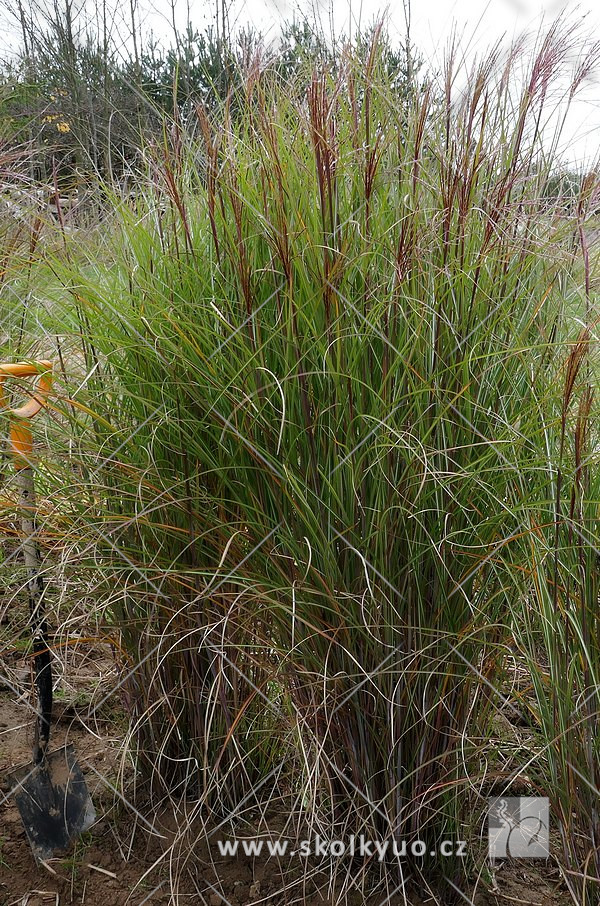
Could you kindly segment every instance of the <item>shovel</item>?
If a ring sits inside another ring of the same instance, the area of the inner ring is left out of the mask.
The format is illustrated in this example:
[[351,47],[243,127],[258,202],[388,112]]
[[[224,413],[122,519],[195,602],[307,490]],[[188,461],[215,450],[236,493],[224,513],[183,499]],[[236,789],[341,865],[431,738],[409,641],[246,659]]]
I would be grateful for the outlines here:
[[[27,574],[37,707],[33,753],[33,764],[19,768],[11,774],[17,806],[36,861],[44,862],[57,852],[66,849],[74,838],[90,827],[96,817],[84,777],[70,744],[50,753],[49,746],[53,688],[51,662],[44,602],[44,583],[40,571],[40,559],[35,526],[36,504],[32,463],[33,444],[29,422],[45,405],[52,386],[52,362],[40,361],[35,363],[0,364],[0,405],[10,416],[10,447],[16,472],[16,481],[19,492],[19,508],[22,513],[22,547]],[[23,378],[38,377],[30,399],[20,408],[9,408],[2,387],[7,377]]]

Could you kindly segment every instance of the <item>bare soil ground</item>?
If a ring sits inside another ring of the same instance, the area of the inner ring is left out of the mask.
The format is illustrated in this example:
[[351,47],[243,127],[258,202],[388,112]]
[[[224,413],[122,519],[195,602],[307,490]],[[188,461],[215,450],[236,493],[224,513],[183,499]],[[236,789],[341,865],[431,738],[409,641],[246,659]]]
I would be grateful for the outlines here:
[[[180,875],[170,857],[178,821],[172,810],[165,809],[151,820],[158,835],[152,835],[130,807],[123,805],[108,784],[118,785],[121,766],[119,726],[123,723],[114,712],[88,720],[89,696],[116,679],[109,659],[101,654],[88,651],[81,657],[82,667],[76,680],[77,692],[71,699],[59,695],[52,738],[57,747],[68,741],[75,746],[98,814],[97,822],[74,847],[72,851],[50,861],[46,867],[35,865],[16,806],[10,795],[9,773],[15,766],[31,761],[32,727],[28,668],[15,654],[12,664],[3,663],[2,675],[22,676],[21,690],[5,687],[0,692],[0,769],[3,782],[0,809],[0,906],[66,906],[73,903],[85,906],[141,906],[145,903],[167,904],[176,892],[180,903],[239,906],[261,903],[274,905],[300,903],[313,906],[335,903],[325,877],[315,871],[308,883],[293,883],[293,874],[275,860],[254,859],[246,856],[223,858],[201,838],[195,846],[185,872]],[[510,906],[515,903],[530,906],[565,906],[572,903],[554,865],[529,862],[498,865],[494,878],[495,891],[475,895],[474,906]],[[408,906],[408,901],[398,895],[387,898],[385,890],[369,897],[357,890],[346,897],[349,906],[401,906]],[[434,905],[433,899],[416,895],[410,899],[412,906]]]
[[[71,742],[81,763],[98,817],[92,828],[68,852],[40,867],[34,861],[11,791],[10,771],[31,761],[34,718],[30,661],[23,646],[11,644],[15,626],[28,619],[12,610],[9,623],[0,627],[0,823],[0,906],[126,906],[175,903],[205,906],[248,906],[252,904],[321,906],[346,903],[350,906],[433,906],[437,902],[423,890],[408,898],[393,892],[397,883],[392,879],[372,896],[354,889],[342,898],[331,891],[329,877],[318,865],[247,856],[221,857],[215,844],[209,845],[206,826],[192,827],[186,839],[176,835],[185,809],[171,803],[157,810],[143,803],[143,796],[128,796],[136,804],[124,803],[113,790],[133,790],[135,778],[133,763],[123,753],[123,740],[129,725],[117,697],[109,695],[117,686],[117,674],[109,647],[71,632],[70,644],[55,665],[56,685],[51,750]],[[573,904],[555,864],[529,861],[498,864],[493,875],[493,889],[485,893],[481,884],[456,902],[473,902],[474,906],[565,906]],[[266,819],[270,837],[277,838],[285,817]],[[509,723],[498,734],[512,732]]]

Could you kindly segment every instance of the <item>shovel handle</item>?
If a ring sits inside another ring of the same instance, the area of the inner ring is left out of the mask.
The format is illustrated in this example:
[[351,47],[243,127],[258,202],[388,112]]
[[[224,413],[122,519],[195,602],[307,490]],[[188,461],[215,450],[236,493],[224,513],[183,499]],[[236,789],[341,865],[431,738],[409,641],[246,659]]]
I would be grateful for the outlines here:
[[[8,410],[8,414],[14,418],[21,419],[32,419],[45,406],[49,395],[52,389],[52,363],[46,359],[29,363],[24,362],[9,364],[0,364],[0,407]],[[30,399],[21,407],[9,408],[3,390],[3,383],[9,377],[19,378],[32,377],[38,377],[33,393]]]
[[[5,409],[11,418],[10,433],[10,446],[16,469],[22,469],[30,465],[33,446],[31,430],[28,422],[45,406],[52,389],[52,362],[45,360],[41,361],[0,364],[0,408]],[[37,377],[30,399],[20,407],[9,407],[3,386],[6,379],[11,378]]]
[[17,469],[16,478],[19,495],[19,504],[22,514],[22,547],[27,576],[27,585],[29,601],[31,634],[33,645],[33,665],[38,704],[33,751],[33,759],[36,764],[42,762],[49,743],[53,693],[51,654],[48,643],[49,630],[45,613],[44,582],[40,569],[41,565],[36,535],[36,524],[35,517],[37,508],[33,475],[33,469],[22,467]]
[[[38,705],[33,755],[34,763],[42,763],[49,743],[52,708],[52,680],[51,657],[47,639],[48,631],[44,603],[44,583],[40,571],[40,556],[36,538],[36,501],[31,456],[33,448],[30,421],[46,404],[52,388],[52,362],[45,360],[0,365],[0,409],[4,409],[10,417],[10,444],[17,473],[17,483],[19,490],[19,503],[22,514],[22,546],[27,575],[35,682],[37,691]],[[29,400],[22,406],[14,408],[8,406],[8,401],[4,391],[4,382],[9,378],[22,378],[37,377]]]

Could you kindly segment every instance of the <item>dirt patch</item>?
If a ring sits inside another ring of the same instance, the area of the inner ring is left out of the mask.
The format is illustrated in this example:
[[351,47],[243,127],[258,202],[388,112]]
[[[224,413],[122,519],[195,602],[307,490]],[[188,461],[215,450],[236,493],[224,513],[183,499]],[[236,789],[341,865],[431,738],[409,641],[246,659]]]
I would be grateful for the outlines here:
[[[69,652],[68,669],[62,674],[57,663],[58,684],[50,749],[72,744],[80,763],[99,819],[69,852],[38,867],[34,860],[11,792],[10,771],[32,759],[33,719],[29,662],[17,651],[5,651],[0,660],[0,675],[6,678],[0,693],[0,770],[3,781],[0,802],[0,906],[68,906],[137,906],[175,902],[206,906],[248,906],[252,904],[322,906],[344,903],[355,906],[433,906],[438,901],[424,890],[407,897],[395,892],[398,880],[390,875],[373,894],[348,883],[347,866],[338,871],[337,896],[332,890],[330,871],[322,871],[320,865],[295,860],[241,855],[221,856],[215,841],[232,837],[230,833],[197,821],[183,835],[179,832],[186,819],[186,805],[171,802],[158,807],[124,804],[113,789],[129,789],[134,779],[132,764],[122,757],[122,741],[128,726],[124,715],[110,697],[101,708],[97,707],[116,685],[116,673],[111,659],[101,647],[80,643]],[[463,891],[474,906],[509,906],[516,902],[532,906],[571,906],[572,902],[554,864],[506,862],[494,869],[492,890],[484,891],[482,882]],[[268,835],[274,840],[285,827],[285,819],[276,815],[253,826],[245,821],[243,837]],[[466,901],[457,894],[457,903]]]

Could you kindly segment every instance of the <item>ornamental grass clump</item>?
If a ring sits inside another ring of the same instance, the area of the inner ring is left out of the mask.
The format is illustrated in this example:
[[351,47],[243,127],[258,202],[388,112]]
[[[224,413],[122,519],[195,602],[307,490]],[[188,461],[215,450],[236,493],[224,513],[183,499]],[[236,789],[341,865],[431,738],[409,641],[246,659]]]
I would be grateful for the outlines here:
[[[561,197],[548,192],[559,132],[549,141],[542,128],[569,61],[572,33],[556,25],[530,50],[495,51],[466,74],[456,50],[446,57],[441,84],[420,75],[400,82],[387,67],[379,28],[368,46],[345,50],[334,72],[315,68],[304,85],[282,83],[270,68],[250,67],[235,103],[211,114],[199,107],[191,136],[175,121],[168,142],[147,152],[148,174],[135,204],[115,204],[113,234],[88,265],[68,273],[67,329],[83,339],[88,378],[81,396],[82,475],[95,500],[79,515],[90,534],[96,526],[102,577],[112,583],[107,612],[119,627],[137,752],[164,794],[186,793],[221,814],[262,793],[289,816],[309,815],[314,829],[334,840],[358,833],[384,842],[426,840],[428,853],[443,839],[463,839],[487,792],[490,720],[507,699],[499,691],[505,649],[524,622],[549,626],[532,593],[532,561],[556,591],[556,570],[580,568],[548,561],[549,501],[559,498],[554,465],[560,440],[558,366],[568,351],[581,272],[578,233]],[[462,859],[435,859],[450,888],[465,884]],[[430,858],[407,864],[391,855],[399,884]],[[565,91],[574,93],[595,60],[585,57]],[[576,557],[578,538],[561,531],[560,540]]]

